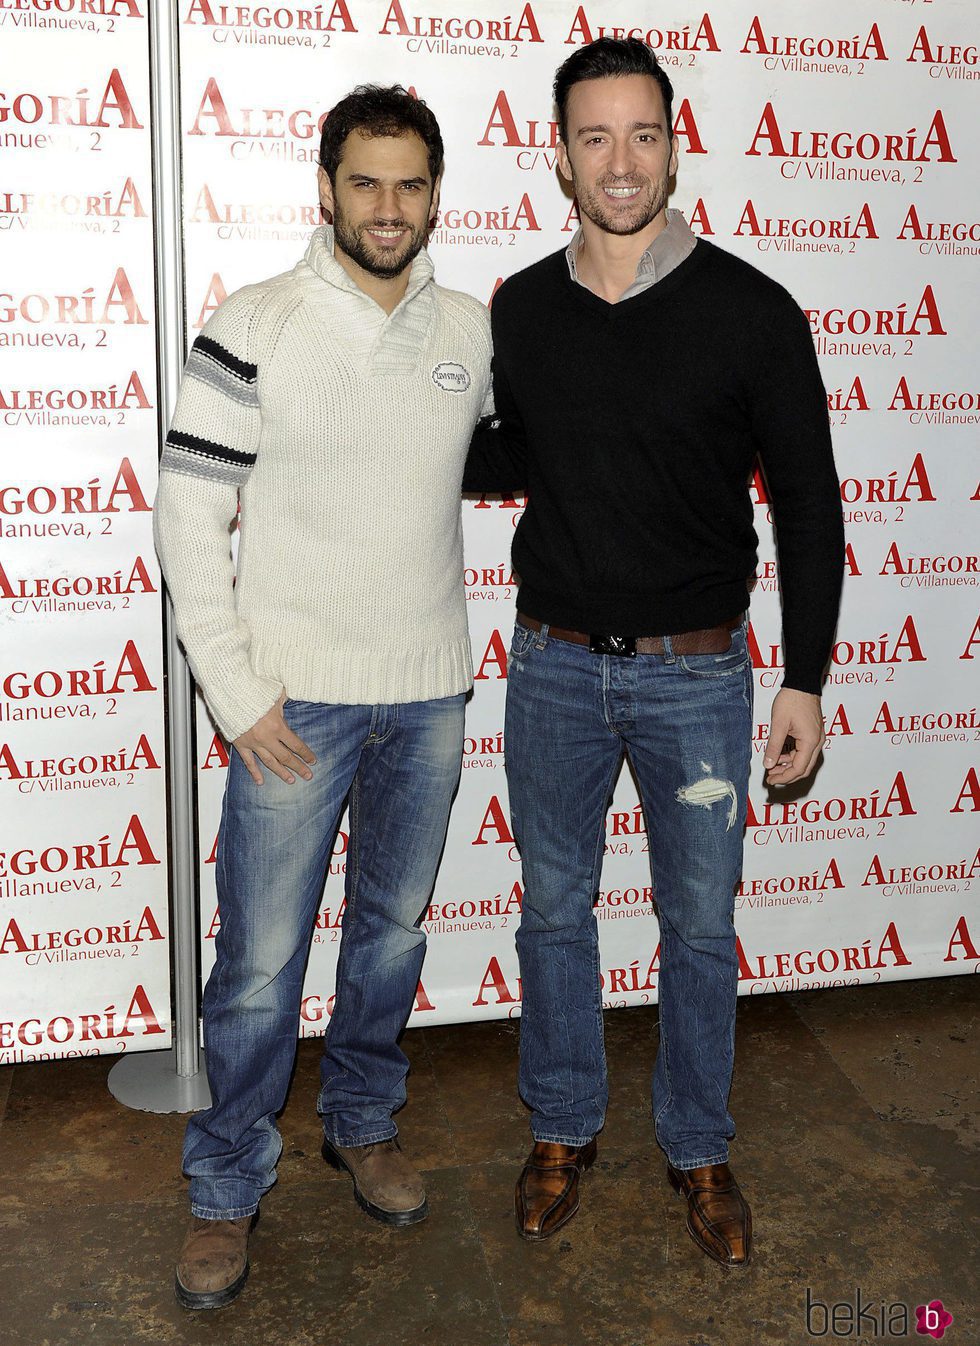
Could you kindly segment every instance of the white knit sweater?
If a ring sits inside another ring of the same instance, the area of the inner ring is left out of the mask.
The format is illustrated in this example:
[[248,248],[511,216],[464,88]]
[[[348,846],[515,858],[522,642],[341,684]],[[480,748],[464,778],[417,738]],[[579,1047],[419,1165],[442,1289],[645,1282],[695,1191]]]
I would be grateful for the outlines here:
[[[360,290],[333,256],[332,230],[316,230],[304,258],[292,271],[233,293],[214,313],[190,352],[164,454],[154,516],[156,544],[175,608],[178,634],[217,724],[230,740],[249,730],[285,690],[289,698],[343,704],[399,703],[454,695],[472,685],[472,670],[464,601],[460,491],[464,459],[473,427],[489,399],[491,341],[488,310],[472,297],[436,286],[425,250],[412,264],[407,293],[390,316]],[[241,501],[237,581],[228,538]]]

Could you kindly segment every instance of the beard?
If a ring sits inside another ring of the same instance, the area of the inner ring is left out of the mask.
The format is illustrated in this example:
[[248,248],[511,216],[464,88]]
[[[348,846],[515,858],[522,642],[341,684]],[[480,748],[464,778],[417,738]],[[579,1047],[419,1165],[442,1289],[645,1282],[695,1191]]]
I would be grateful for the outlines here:
[[[427,230],[415,228],[403,220],[372,221],[355,227],[342,211],[335,206],[333,222],[335,244],[364,271],[376,277],[389,278],[397,276],[412,263],[425,244]],[[406,228],[409,232],[397,249],[380,249],[365,236],[368,228]]]
[[[584,215],[603,231],[615,235],[626,236],[638,233],[648,226],[666,207],[669,194],[669,184],[667,176],[656,183],[647,179],[619,181],[612,177],[606,177],[594,184],[586,184],[573,173],[573,185],[580,213]],[[611,207],[603,195],[604,187],[627,187],[636,186],[647,187],[636,199],[618,207]]]

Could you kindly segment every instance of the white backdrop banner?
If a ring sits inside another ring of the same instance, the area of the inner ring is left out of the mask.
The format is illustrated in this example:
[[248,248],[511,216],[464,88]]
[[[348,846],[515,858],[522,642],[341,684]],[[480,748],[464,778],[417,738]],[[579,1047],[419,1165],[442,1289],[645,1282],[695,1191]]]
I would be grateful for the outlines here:
[[0,0],[0,248],[0,920],[0,1063],[169,1046],[171,1033],[160,582],[149,525],[157,468],[155,317],[146,15],[143,3]]
[[[976,671],[979,655],[976,443],[980,398],[971,358],[977,323],[968,285],[980,244],[974,171],[978,146],[976,9],[966,0],[911,5],[880,0],[665,6],[653,27],[650,6],[616,0],[595,4],[351,0],[345,4],[224,7],[188,0],[181,27],[189,338],[233,288],[294,265],[318,216],[314,181],[321,115],[357,82],[400,82],[427,100],[441,121],[447,152],[441,216],[430,245],[438,280],[489,302],[500,279],[567,243],[577,219],[557,172],[550,86],[556,66],[577,46],[601,35],[640,37],[655,49],[673,79],[680,162],[674,199],[696,230],[785,283],[809,315],[830,399],[849,541],[846,597],[826,688],[827,758],[806,794],[768,794],[760,762],[753,774],[744,877],[737,896],[742,992],[753,993],[973,971],[977,965],[978,813]],[[477,682],[468,715],[465,766],[438,885],[424,925],[430,941],[413,1023],[517,1014],[521,995],[513,938],[523,896],[504,783],[502,731],[506,662],[516,591],[508,557],[522,502],[490,499],[465,505],[467,588]],[[629,772],[624,769],[610,810],[599,908],[605,1003],[622,1006],[657,1000],[658,954],[643,816]],[[760,757],[781,662],[778,579],[767,501],[760,481],[754,486],[762,554],[751,614]],[[308,966],[301,1031],[322,1033],[329,1016],[343,905],[347,823],[341,824]],[[217,921],[212,865],[226,755],[202,716],[199,730],[204,964],[210,964]]]
[[[806,792],[770,794],[753,770],[743,879],[737,896],[741,992],[757,993],[976,971],[980,959],[977,665],[980,659],[977,320],[970,289],[979,250],[977,9],[969,0],[731,0],[713,5],[672,0],[656,13],[633,0],[589,4],[356,0],[232,5],[182,0],[179,8],[188,341],[232,289],[294,266],[319,218],[315,177],[321,115],[358,82],[400,82],[426,99],[439,117],[448,149],[440,220],[430,243],[439,281],[490,302],[500,279],[568,243],[576,212],[557,174],[550,88],[556,66],[576,47],[602,35],[636,35],[655,49],[673,79],[680,164],[673,200],[697,231],[781,280],[808,313],[829,396],[848,537],[845,601],[825,691],[826,759]],[[3,414],[1,788],[6,796],[0,889],[4,986],[0,1060],[168,1043],[158,580],[144,507],[153,495],[153,311],[148,172],[145,21],[139,3],[0,0],[0,145],[6,153],[0,224],[7,231],[0,311]],[[523,897],[503,778],[503,699],[515,594],[509,547],[523,502],[492,499],[465,503],[466,579],[476,673],[462,779],[440,877],[425,923],[430,945],[412,1022],[459,1021],[519,1014],[521,992],[513,940]],[[655,1002],[660,964],[643,815],[626,769],[610,806],[599,906],[604,1000],[610,1006]],[[764,486],[753,483],[761,548],[750,626],[757,687],[755,749],[761,759],[771,698],[780,679],[778,572]],[[348,823],[342,819],[311,949],[300,1031],[321,1034],[328,1023],[343,907]],[[228,752],[198,709],[202,969],[209,971],[217,922],[212,863]]]

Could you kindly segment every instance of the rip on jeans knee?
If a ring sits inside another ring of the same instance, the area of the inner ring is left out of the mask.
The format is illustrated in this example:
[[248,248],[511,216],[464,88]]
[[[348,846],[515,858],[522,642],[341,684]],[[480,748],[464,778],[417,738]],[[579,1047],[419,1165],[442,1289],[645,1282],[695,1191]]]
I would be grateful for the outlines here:
[[[731,830],[736,821],[738,806],[737,793],[732,782],[714,777],[708,774],[704,778],[678,790],[675,796],[678,802],[691,806],[704,808],[710,810],[715,804],[725,800],[729,800],[729,812],[726,830]],[[708,772],[711,768],[702,763]]]

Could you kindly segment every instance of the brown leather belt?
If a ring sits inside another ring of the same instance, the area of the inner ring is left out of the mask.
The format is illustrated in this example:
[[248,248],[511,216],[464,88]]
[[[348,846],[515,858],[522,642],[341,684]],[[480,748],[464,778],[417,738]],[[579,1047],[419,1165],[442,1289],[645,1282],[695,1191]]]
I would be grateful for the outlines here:
[[[660,636],[627,637],[590,634],[548,625],[548,636],[570,643],[587,647],[594,652],[624,655],[628,657],[636,653],[661,655],[665,653],[664,638]],[[672,652],[679,655],[715,653],[725,653],[731,647],[731,633],[741,625],[743,616],[739,615],[714,627],[681,633],[670,637]],[[519,611],[516,618],[520,624],[533,631],[540,631],[544,623]]]

